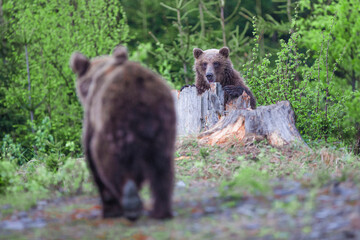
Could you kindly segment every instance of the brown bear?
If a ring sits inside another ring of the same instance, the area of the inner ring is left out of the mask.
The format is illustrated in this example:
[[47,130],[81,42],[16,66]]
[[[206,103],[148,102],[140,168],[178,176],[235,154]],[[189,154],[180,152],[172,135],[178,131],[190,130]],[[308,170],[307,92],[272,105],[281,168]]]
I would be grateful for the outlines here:
[[71,58],[71,68],[77,75],[76,87],[79,98],[84,108],[83,137],[83,145],[86,158],[101,197],[103,208],[103,218],[123,216],[131,220],[139,218],[142,212],[142,204],[138,192],[145,180],[149,181],[154,203],[150,216],[159,219],[172,218],[172,210],[171,205],[174,175],[173,158],[176,133],[176,116],[174,106],[174,100],[169,87],[159,76],[137,63],[127,60],[127,50],[123,47],[117,47],[112,56],[97,57],[90,60],[80,53],[74,53]]
[[204,51],[198,48],[193,48],[193,54],[195,59],[194,68],[196,75],[195,85],[197,89],[198,94],[201,94],[210,88],[210,82],[219,82],[223,88],[225,92],[225,103],[229,102],[231,99],[241,96],[244,90],[250,98],[250,105],[252,109],[256,109],[256,100],[253,94],[250,89],[246,86],[243,79],[240,75],[240,73],[233,68],[233,65],[229,57],[229,49],[226,47],[224,47],[219,50],[215,49],[209,49]]

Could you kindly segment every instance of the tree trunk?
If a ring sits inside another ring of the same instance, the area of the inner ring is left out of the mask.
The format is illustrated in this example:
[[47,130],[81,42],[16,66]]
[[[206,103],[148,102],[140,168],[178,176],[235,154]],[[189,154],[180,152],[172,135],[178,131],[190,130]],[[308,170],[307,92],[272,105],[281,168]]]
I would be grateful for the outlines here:
[[199,15],[201,30],[200,34],[200,38],[203,39],[205,36],[205,24],[204,19],[203,8],[203,4],[201,0],[199,2]]
[[355,140],[354,150],[353,152],[358,155],[360,154],[360,125],[357,121],[357,123],[355,123],[355,128],[357,132],[355,139],[356,141]]
[[227,46],[226,36],[225,25],[224,9],[225,2],[224,1],[220,1],[221,3],[220,21],[222,29],[223,41],[223,46]]
[[198,134],[198,138],[201,143],[210,144],[210,145],[227,143],[231,141],[236,141],[245,142],[266,139],[270,145],[278,147],[290,144],[299,144],[306,147],[306,144],[301,137],[295,125],[295,118],[294,113],[288,101],[284,101],[268,106],[261,106],[254,110],[250,109],[249,96],[245,93],[237,99],[232,101],[224,107],[224,93],[220,84],[211,84],[211,89],[200,96],[197,96],[196,87],[189,87],[185,88],[180,92],[176,92],[176,100],[178,119],[178,135],[182,136],[190,134]]
[[32,106],[31,91],[31,85],[30,74],[29,65],[29,61],[27,45],[25,42],[25,48],[26,66],[27,70],[28,88],[28,93],[29,105],[30,119],[32,124],[31,127],[32,133],[36,132],[34,130],[33,124],[34,120],[34,111]]

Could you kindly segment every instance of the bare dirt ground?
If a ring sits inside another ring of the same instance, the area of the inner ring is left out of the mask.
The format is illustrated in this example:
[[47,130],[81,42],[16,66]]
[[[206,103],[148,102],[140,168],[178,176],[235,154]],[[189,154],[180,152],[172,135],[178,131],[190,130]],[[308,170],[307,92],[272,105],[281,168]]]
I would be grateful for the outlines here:
[[124,219],[101,219],[101,208],[97,195],[80,195],[40,200],[31,208],[25,211],[16,210],[11,203],[0,206],[0,239],[132,239],[136,240],[157,239],[305,239],[360,239],[360,190],[357,176],[359,159],[355,157],[347,160],[348,155],[324,148],[311,152],[293,148],[275,149],[263,143],[257,144],[217,147],[201,146],[194,140],[185,140],[178,144],[176,155],[176,171],[177,177],[173,201],[174,219],[165,221],[159,221],[148,218],[148,211],[151,207],[151,202],[147,188],[142,193],[145,203],[144,216],[134,224]]

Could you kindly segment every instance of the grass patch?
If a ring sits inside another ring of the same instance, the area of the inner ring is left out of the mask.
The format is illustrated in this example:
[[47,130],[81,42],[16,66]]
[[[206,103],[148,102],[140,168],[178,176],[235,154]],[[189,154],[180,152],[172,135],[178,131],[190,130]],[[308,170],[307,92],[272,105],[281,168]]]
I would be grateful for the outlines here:
[[262,171],[257,168],[253,166],[244,166],[239,169],[231,180],[222,182],[220,188],[221,194],[225,197],[236,198],[236,199],[240,198],[249,194],[253,195],[257,195],[261,194],[261,195],[270,193],[271,188],[269,184],[269,175],[264,171]]
[[26,211],[32,208],[33,207],[35,207],[38,200],[45,199],[49,198],[49,195],[45,193],[40,193],[36,194],[29,192],[21,192],[19,193],[12,193],[4,195],[0,195],[0,206],[1,212],[3,215],[2,217],[6,216],[10,214],[15,211]]
[[[257,195],[255,194],[266,195],[271,194],[271,180],[278,179],[285,181],[291,180],[300,182],[305,187],[318,189],[330,183],[351,180],[356,184],[360,184],[360,178],[357,173],[360,169],[360,161],[359,157],[342,149],[336,149],[333,145],[323,146],[315,146],[312,150],[301,148],[297,145],[279,148],[275,148],[271,146],[265,141],[250,143],[245,146],[241,143],[235,143],[224,146],[216,146],[202,145],[195,142],[195,138],[187,137],[178,141],[177,148],[176,167],[178,176],[177,177],[181,179],[185,178],[189,181],[196,181],[201,179],[205,179],[211,181],[221,182],[221,190],[223,196],[240,197],[244,194]],[[289,208],[293,208],[293,204]]]
[[69,158],[65,162],[61,163],[56,171],[48,167],[45,162],[38,160],[32,160],[21,166],[16,167],[15,165],[10,162],[4,161],[0,162],[2,167],[1,175],[3,192],[0,196],[0,208],[2,213],[10,213],[16,210],[27,210],[36,205],[36,201],[47,198],[67,196],[71,196],[85,193],[90,194],[96,193],[96,189],[92,181],[84,159]]

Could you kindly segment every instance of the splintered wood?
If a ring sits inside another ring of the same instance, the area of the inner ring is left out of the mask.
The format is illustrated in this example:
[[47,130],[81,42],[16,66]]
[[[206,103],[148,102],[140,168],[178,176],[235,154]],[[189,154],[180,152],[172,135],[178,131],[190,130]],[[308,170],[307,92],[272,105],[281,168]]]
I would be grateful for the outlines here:
[[265,139],[269,142],[269,144],[278,147],[292,143],[298,142],[299,143],[304,143],[298,131],[295,126],[294,112],[292,110],[288,101],[283,101],[276,104],[267,106],[259,106],[256,110],[246,109],[235,109],[231,111],[209,130],[205,131],[199,135],[200,142],[211,144],[221,144],[231,140],[236,140],[245,142],[249,141]]
[[197,95],[197,91],[195,86],[191,86],[184,88],[181,92],[177,91],[174,91],[175,102],[177,111],[177,135],[182,136],[192,134],[197,134],[202,131],[210,129],[211,127],[219,121],[220,117],[224,115],[224,94],[220,84],[216,83],[217,84],[211,84],[211,89],[205,92],[201,95]]
[[178,135],[182,136],[192,134],[198,134],[198,138],[201,143],[213,145],[229,143],[231,141],[244,142],[266,139],[270,145],[278,147],[295,143],[306,146],[299,133],[295,125],[295,120],[294,113],[288,101],[284,101],[268,106],[261,106],[254,110],[250,109],[249,97],[244,91],[243,95],[227,104],[224,110],[224,93],[220,84],[211,84],[211,89],[200,96],[197,96],[196,87],[186,87],[180,92],[174,93],[176,100],[178,121],[177,125]]

